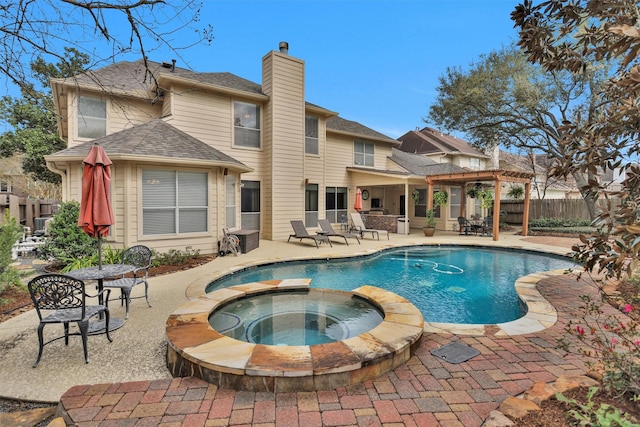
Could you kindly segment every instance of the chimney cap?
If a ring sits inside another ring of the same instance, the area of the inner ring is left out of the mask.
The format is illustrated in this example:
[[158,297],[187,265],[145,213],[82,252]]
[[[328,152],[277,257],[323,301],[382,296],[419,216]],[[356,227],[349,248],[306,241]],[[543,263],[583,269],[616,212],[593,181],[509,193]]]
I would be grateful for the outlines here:
[[279,44],[279,49],[281,53],[288,54],[288,50],[289,46],[288,42],[282,41]]

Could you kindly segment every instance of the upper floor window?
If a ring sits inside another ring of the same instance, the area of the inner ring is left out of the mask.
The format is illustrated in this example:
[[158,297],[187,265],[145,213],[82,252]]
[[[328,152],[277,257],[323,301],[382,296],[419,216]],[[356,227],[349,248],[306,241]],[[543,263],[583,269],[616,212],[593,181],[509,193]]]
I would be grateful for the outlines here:
[[374,167],[374,144],[362,141],[354,141],[354,164],[360,166],[367,166]]
[[260,122],[260,108],[258,105],[236,101],[234,104],[234,145],[244,147],[260,148],[260,131],[261,127]]
[[314,116],[305,116],[305,154],[319,154],[318,129],[318,117]]
[[208,173],[175,171],[171,170],[142,170],[142,225],[143,235],[179,234],[208,231]]
[[480,159],[478,158],[473,157],[469,159],[469,164],[471,169],[475,170],[479,170],[481,166],[480,165]]
[[100,98],[80,95],[78,105],[78,138],[98,138],[106,135],[106,124],[107,120],[106,109],[106,100]]

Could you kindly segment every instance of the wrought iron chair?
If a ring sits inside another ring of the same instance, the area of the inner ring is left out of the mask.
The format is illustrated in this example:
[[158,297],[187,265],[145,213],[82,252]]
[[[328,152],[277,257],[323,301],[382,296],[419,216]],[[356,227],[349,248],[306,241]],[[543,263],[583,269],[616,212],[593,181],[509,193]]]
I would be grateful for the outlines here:
[[468,235],[471,233],[475,232],[475,229],[471,223],[463,216],[459,216],[457,219],[459,226],[459,235]]
[[151,266],[152,252],[149,248],[143,245],[136,245],[125,250],[122,255],[122,259],[121,263],[135,266],[132,277],[124,276],[120,279],[104,282],[104,288],[118,288],[121,292],[120,296],[121,304],[124,303],[126,306],[126,314],[125,318],[128,319],[129,315],[129,307],[131,299],[142,298],[142,296],[138,297],[131,297],[131,292],[134,287],[142,283],[145,285],[145,292],[144,297],[146,300],[148,307],[152,307],[149,300],[148,293],[148,271]]
[[493,217],[491,216],[487,216],[489,217],[485,217],[480,227],[481,236],[487,235],[488,236],[492,236],[493,226]]
[[[86,297],[95,297],[106,292],[106,297],[103,301],[107,301],[111,290],[104,290],[95,295],[86,294],[84,282],[65,275],[55,274],[45,274],[32,279],[28,284],[28,289],[39,319],[38,331],[39,349],[37,359],[33,365],[34,369],[40,362],[44,346],[61,338],[65,338],[65,345],[69,344],[69,336],[78,335],[82,337],[85,362],[89,362],[87,347],[87,340],[90,317],[103,315],[106,323],[105,333],[109,342],[113,342],[109,332],[109,315],[108,302],[102,305],[86,305]],[[63,323],[65,333],[44,343],[43,330],[46,324]],[[80,332],[69,333],[69,325],[72,321],[76,323]]]

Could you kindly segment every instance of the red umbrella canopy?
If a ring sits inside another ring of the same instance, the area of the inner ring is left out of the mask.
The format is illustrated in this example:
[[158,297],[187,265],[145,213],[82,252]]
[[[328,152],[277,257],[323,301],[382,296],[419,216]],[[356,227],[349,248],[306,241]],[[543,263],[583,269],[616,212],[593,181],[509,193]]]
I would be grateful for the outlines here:
[[110,195],[110,189],[111,175],[110,166],[112,163],[102,147],[98,144],[94,144],[85,159],[83,160],[84,166],[82,181],[82,195],[78,225],[82,228],[84,232],[93,237],[104,237],[108,235],[110,226],[114,224]]
[[356,192],[355,197],[354,209],[359,212],[362,210],[362,193],[360,189],[358,188]]

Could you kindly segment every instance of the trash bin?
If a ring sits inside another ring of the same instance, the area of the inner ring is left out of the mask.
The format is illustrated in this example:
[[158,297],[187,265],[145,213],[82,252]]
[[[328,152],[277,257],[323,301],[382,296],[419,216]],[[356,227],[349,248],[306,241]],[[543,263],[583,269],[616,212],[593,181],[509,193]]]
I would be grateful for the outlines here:
[[397,233],[400,234],[407,234],[409,231],[409,219],[405,217],[399,217],[397,221]]

